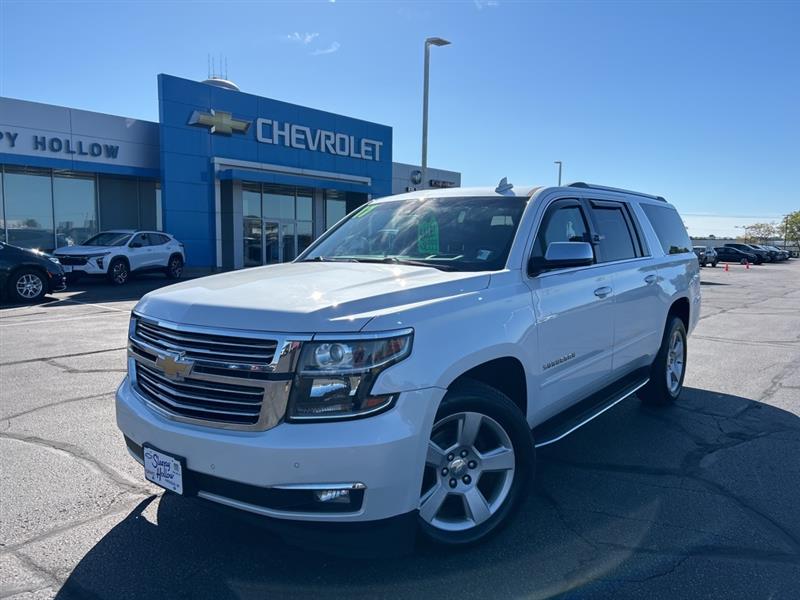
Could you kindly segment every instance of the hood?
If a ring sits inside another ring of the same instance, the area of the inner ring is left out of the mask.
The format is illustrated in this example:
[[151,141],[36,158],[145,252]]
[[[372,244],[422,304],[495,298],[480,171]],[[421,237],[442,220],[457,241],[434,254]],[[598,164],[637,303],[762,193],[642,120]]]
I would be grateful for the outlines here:
[[100,254],[106,252],[110,252],[118,250],[119,246],[114,247],[110,246],[94,246],[75,245],[71,246],[66,246],[55,249],[53,254],[74,256],[77,255],[82,256],[92,254]]
[[182,324],[287,333],[355,332],[361,330],[375,314],[402,310],[403,306],[433,301],[441,301],[449,297],[482,290],[488,286],[490,275],[486,273],[462,272],[447,272],[425,267],[356,263],[309,263],[288,263],[248,269],[191,280],[154,291],[144,296],[135,309],[142,314]]

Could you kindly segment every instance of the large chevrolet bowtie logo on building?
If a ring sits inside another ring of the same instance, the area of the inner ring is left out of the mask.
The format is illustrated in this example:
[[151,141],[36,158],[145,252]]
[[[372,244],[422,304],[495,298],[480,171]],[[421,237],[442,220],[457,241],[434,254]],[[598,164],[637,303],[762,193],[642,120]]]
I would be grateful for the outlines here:
[[166,353],[166,352],[157,356],[155,364],[168,378],[175,380],[181,380],[191,374],[194,365],[193,361],[184,358],[185,352],[174,353],[172,352]]
[[252,122],[234,118],[232,113],[210,109],[208,113],[199,111],[194,111],[190,117],[188,124],[198,126],[209,127],[212,134],[219,134],[230,135],[234,132],[242,133],[246,133]]

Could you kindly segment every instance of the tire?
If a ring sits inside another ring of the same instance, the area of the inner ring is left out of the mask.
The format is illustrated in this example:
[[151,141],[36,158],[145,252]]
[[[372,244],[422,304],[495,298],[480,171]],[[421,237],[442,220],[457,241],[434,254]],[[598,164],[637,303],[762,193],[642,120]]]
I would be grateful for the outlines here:
[[39,301],[46,295],[48,288],[46,280],[40,271],[33,269],[23,269],[14,273],[9,280],[8,289],[8,293],[10,298],[18,302],[25,303],[31,303]]
[[170,257],[168,264],[165,270],[166,278],[173,279],[179,279],[183,271],[184,263],[183,258],[177,254]]
[[715,268],[716,268],[716,267],[718,263],[718,261],[713,261],[712,263],[712,267]]
[[[646,405],[667,405],[673,403],[679,396],[682,390],[686,372],[687,340],[686,330],[683,321],[676,316],[670,314],[659,351],[651,367],[650,380],[638,393],[640,400]],[[676,345],[676,339],[679,343],[679,349]]]
[[121,258],[115,258],[110,263],[108,271],[108,278],[111,283],[118,286],[123,285],[128,281],[130,274],[129,266],[126,260]]
[[704,261],[700,263],[701,268],[702,267],[706,267],[707,265],[708,264]]
[[436,544],[454,547],[473,544],[493,534],[508,521],[518,507],[533,476],[535,461],[533,438],[525,417],[508,397],[492,387],[476,381],[466,380],[448,391],[437,413],[431,433],[422,486],[418,522],[424,538]]
[[740,262],[740,264],[745,265],[747,263],[747,259],[741,259]]

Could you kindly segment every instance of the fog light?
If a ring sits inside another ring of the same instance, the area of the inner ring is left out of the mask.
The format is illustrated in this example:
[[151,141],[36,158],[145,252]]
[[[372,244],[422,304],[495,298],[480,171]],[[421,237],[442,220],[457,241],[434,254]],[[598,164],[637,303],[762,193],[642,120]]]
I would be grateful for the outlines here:
[[316,501],[324,503],[350,503],[350,489],[331,489],[329,490],[318,490],[314,493]]

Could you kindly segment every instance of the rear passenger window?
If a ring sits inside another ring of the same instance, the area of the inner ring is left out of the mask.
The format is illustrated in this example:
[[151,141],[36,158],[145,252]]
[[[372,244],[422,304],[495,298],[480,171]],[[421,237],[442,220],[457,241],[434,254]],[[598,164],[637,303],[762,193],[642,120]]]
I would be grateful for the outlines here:
[[162,234],[150,233],[150,245],[161,245],[165,244],[169,242],[169,237]]
[[671,207],[642,203],[641,206],[653,227],[665,253],[670,254],[676,254],[692,252],[692,248],[688,233],[677,211]]
[[610,203],[604,203],[591,208],[599,238],[598,247],[601,262],[609,262],[629,259],[637,257],[637,253],[632,232],[625,215],[623,206],[619,204],[615,206]]

